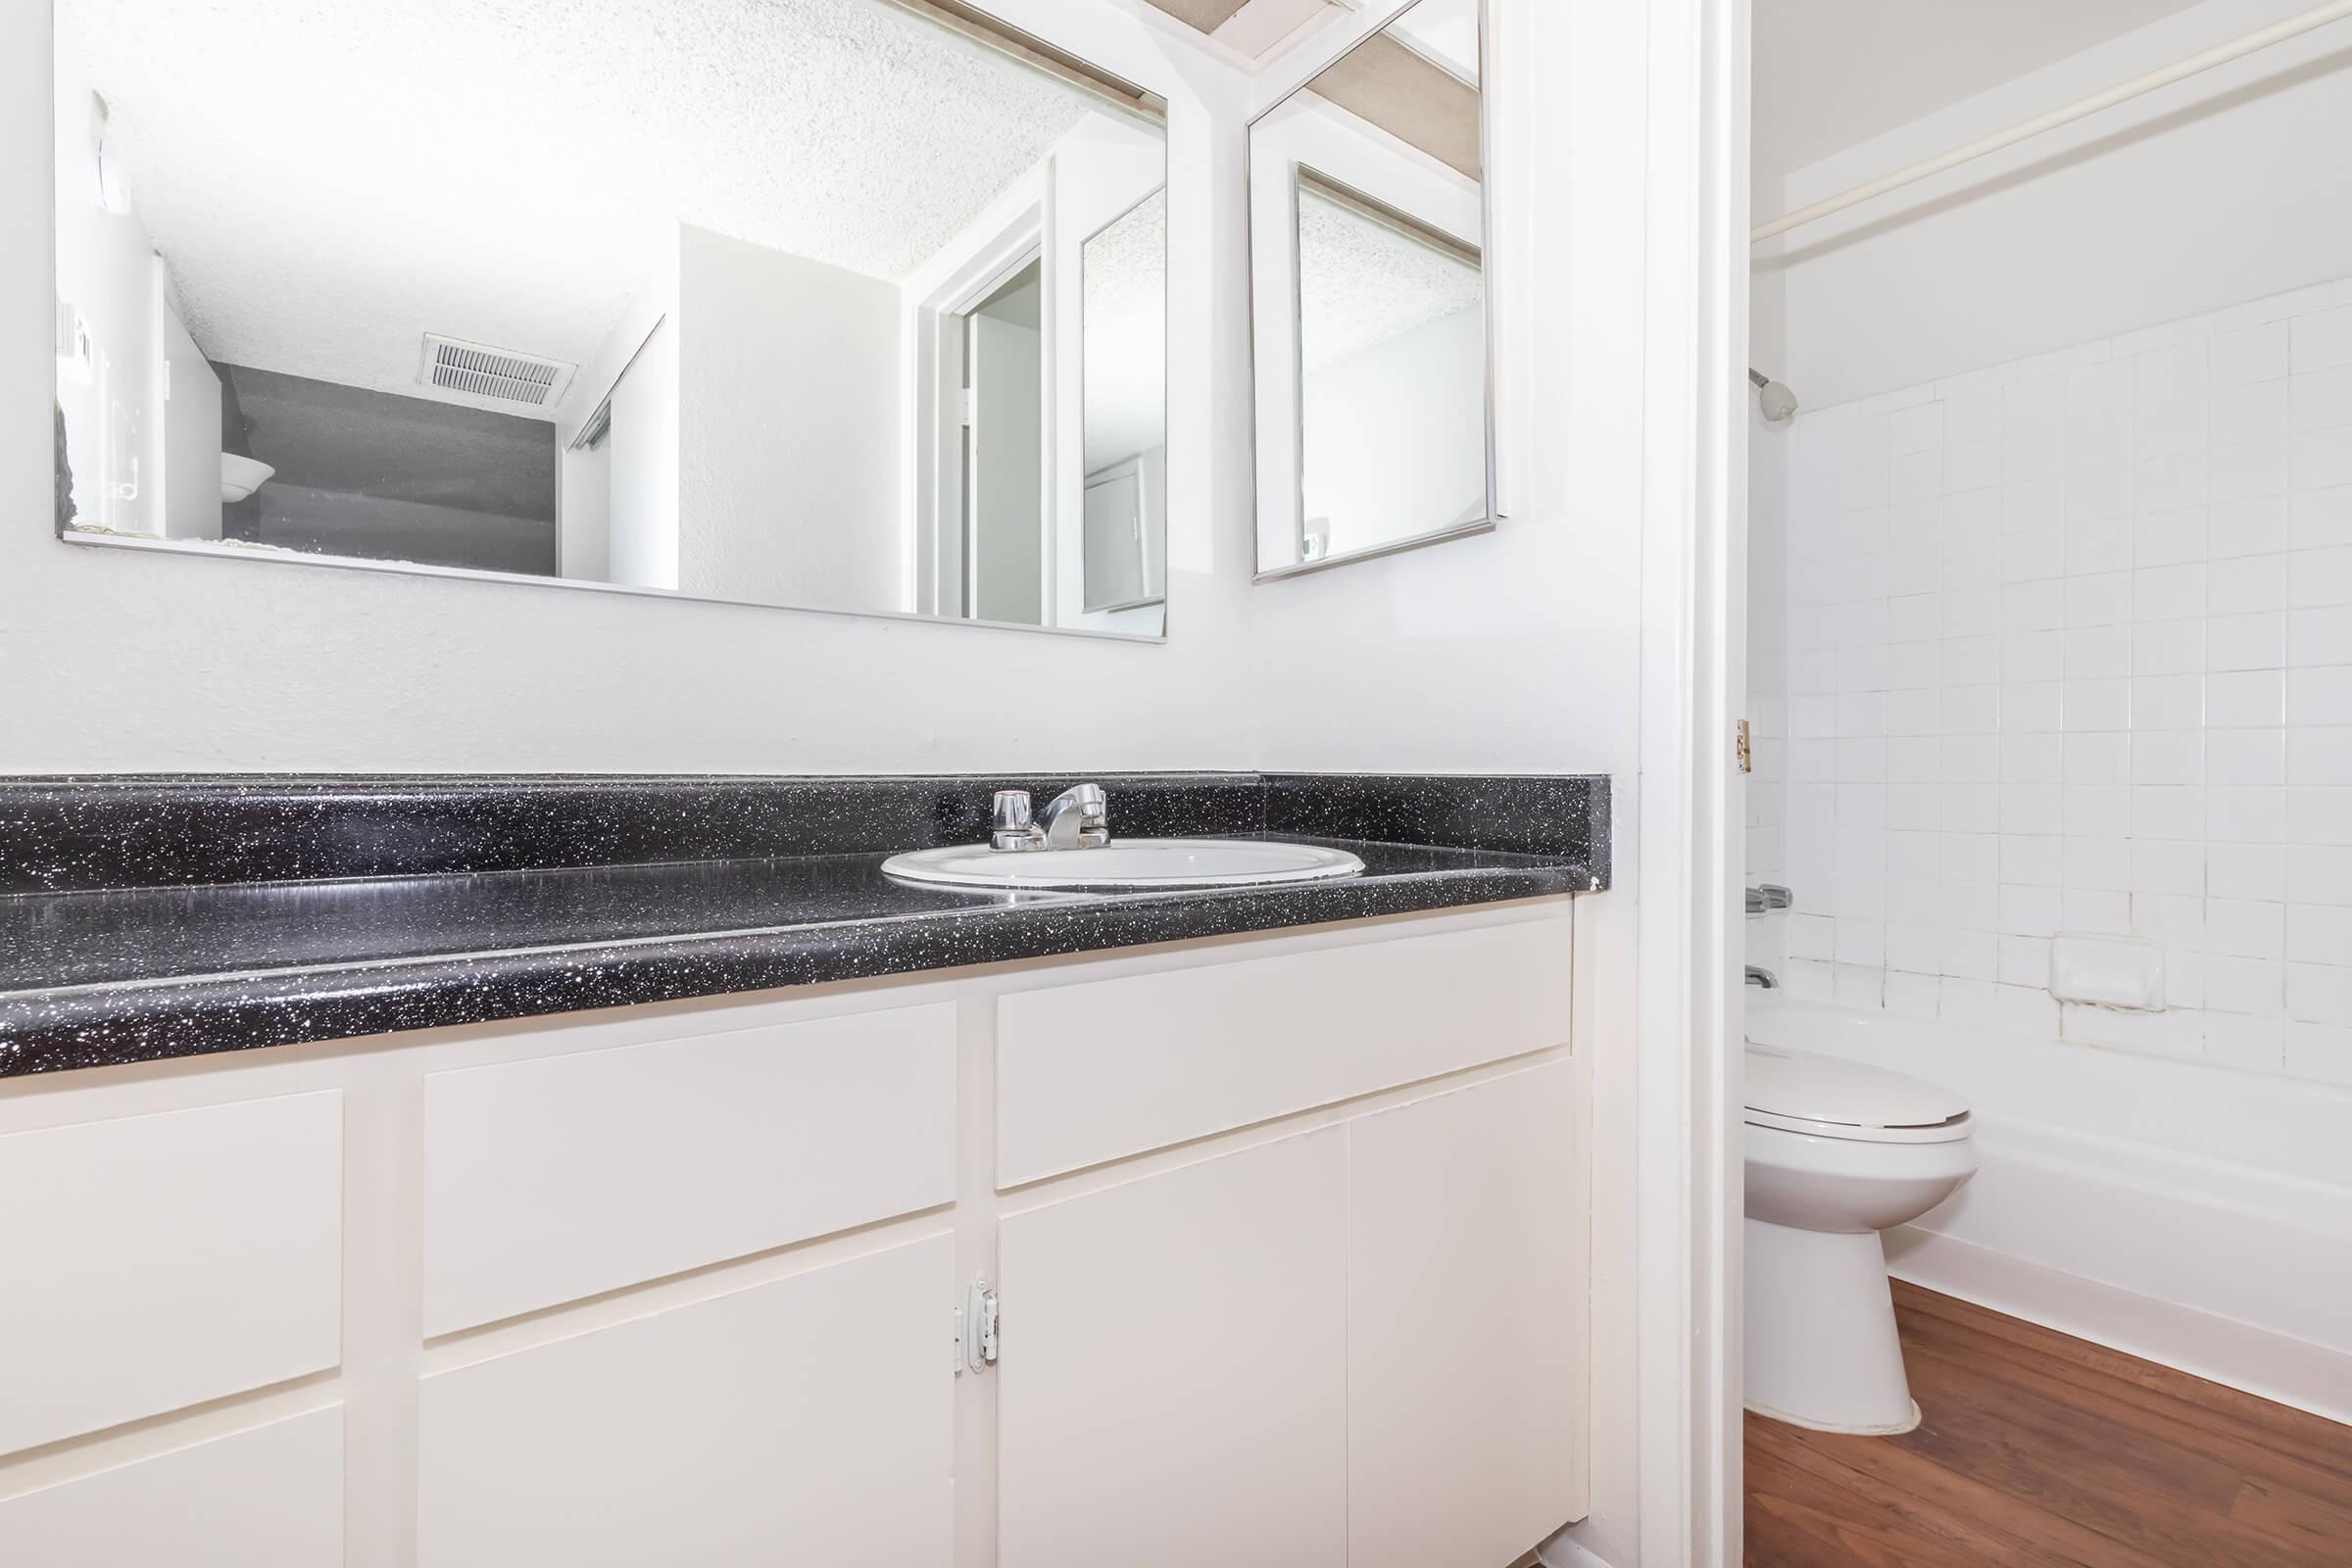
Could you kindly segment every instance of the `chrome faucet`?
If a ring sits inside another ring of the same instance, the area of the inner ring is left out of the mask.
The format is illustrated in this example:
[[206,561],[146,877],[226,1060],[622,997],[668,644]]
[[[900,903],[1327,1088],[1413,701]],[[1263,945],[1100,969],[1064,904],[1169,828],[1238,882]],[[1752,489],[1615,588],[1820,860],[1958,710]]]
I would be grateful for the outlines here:
[[990,846],[995,851],[1100,848],[1109,842],[1106,793],[1098,784],[1082,783],[1063,792],[1047,807],[1041,819],[1033,816],[1031,796],[1025,790],[997,791],[994,801]]
[[1781,983],[1771,969],[1755,965],[1747,965],[1745,969],[1744,984],[1767,990],[1779,989]]

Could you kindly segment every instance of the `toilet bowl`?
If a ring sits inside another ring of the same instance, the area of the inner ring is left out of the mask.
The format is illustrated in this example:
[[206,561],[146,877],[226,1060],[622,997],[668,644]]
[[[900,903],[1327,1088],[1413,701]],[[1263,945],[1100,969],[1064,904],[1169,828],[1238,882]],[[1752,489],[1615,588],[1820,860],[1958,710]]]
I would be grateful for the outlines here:
[[1932,1084],[1866,1064],[1750,1045],[1746,1051],[1745,1140],[1745,1404],[1759,1414],[1819,1430],[1857,1434],[1897,1434],[1918,1425],[1897,1338],[1880,1232],[1925,1214],[1964,1184],[1977,1169],[1969,1109],[1958,1097]]

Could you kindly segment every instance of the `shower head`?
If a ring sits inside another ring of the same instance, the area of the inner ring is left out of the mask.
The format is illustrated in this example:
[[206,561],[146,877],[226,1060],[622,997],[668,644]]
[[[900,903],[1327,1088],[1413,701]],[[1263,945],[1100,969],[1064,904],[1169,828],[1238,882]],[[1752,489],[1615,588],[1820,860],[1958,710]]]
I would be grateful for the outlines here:
[[1751,368],[1748,372],[1749,379],[1758,390],[1759,407],[1767,423],[1778,425],[1789,421],[1799,410],[1799,404],[1793,392],[1783,383],[1769,378]]

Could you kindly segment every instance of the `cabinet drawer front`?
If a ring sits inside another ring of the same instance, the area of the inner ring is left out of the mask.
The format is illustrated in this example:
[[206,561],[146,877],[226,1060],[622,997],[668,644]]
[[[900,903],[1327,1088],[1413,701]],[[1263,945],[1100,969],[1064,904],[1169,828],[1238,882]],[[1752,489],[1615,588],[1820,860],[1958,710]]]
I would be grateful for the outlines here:
[[330,1368],[340,1360],[342,1126],[340,1093],[332,1091],[184,1109],[0,1136],[0,1256],[9,1285],[0,1298],[0,1450],[14,1451]]
[[424,1085],[424,1333],[443,1334],[954,1200],[956,1009],[940,1004],[672,1040],[431,1074]]
[[1569,1031],[1570,924],[1561,917],[1394,939],[1006,995],[999,1001],[999,1184],[1010,1186],[1566,1042]]
[[418,1414],[420,1568],[784,1563],[946,1568],[952,1534],[955,1378],[950,1359],[955,1240],[939,1236],[426,1378]]
[[47,1568],[332,1568],[344,1560],[342,1410],[337,1406],[206,1441],[0,1502],[0,1562]]

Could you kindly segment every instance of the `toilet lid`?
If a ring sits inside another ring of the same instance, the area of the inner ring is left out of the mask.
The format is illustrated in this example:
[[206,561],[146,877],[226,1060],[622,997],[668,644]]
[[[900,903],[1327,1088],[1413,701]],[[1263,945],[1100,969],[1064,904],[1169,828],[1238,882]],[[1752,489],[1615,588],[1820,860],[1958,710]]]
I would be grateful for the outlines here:
[[1746,1049],[1745,1107],[1750,1111],[1796,1120],[1864,1128],[1921,1128],[1941,1126],[1967,1114],[1969,1106],[1960,1097],[1934,1084],[1882,1068],[1832,1057],[1750,1045]]

